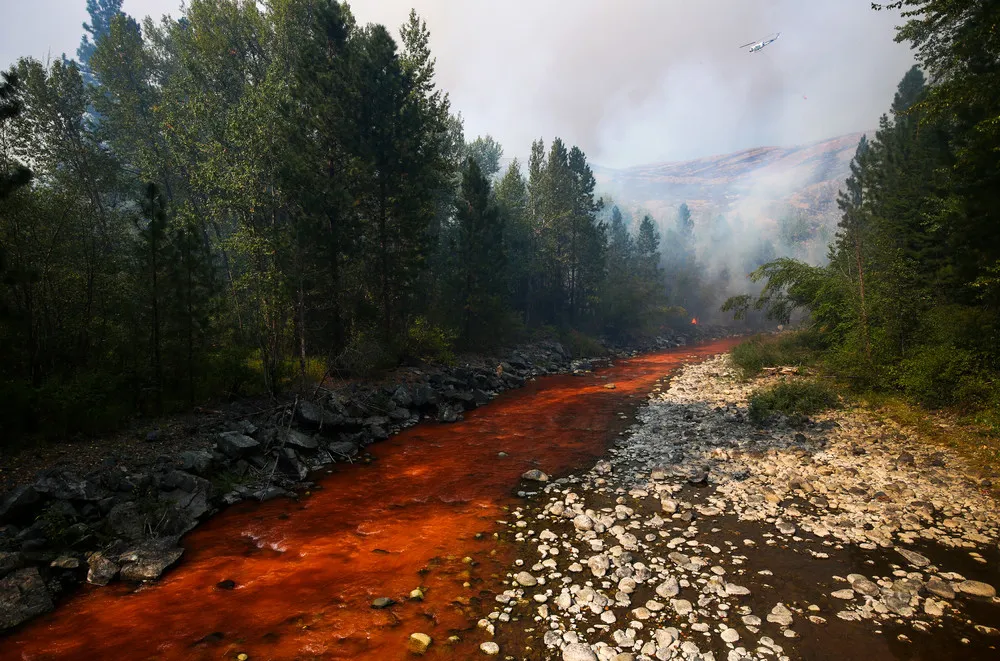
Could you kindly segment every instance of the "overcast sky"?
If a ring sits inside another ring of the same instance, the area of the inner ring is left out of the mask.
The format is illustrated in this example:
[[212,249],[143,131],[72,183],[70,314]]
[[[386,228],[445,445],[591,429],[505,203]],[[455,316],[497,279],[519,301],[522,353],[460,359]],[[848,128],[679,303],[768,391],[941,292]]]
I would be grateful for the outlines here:
[[[614,167],[693,158],[763,145],[788,146],[875,127],[891,101],[897,82],[914,61],[907,45],[893,42],[899,12],[873,12],[867,0],[357,0],[349,4],[360,23],[382,22],[396,34],[412,6],[427,22],[437,63],[437,85],[449,92],[454,110],[462,112],[468,139],[489,132],[504,145],[507,155],[527,155],[532,139],[559,137],[582,148],[592,162]],[[85,0],[2,0],[4,20],[0,24],[0,67],[5,68],[20,56],[74,56],[87,17]],[[123,10],[135,17],[179,15],[180,0],[125,0]],[[780,39],[752,56],[738,46],[780,30]]]

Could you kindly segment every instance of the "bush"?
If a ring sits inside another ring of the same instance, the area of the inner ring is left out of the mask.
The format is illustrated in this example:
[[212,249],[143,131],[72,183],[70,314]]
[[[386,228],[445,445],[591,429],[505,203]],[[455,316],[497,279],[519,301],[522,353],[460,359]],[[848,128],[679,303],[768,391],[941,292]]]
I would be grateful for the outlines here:
[[132,398],[137,394],[130,391],[129,382],[124,376],[98,371],[75,375],[63,381],[55,379],[46,382],[38,392],[37,399],[40,429],[47,437],[56,438],[78,432],[86,434],[97,434],[117,428],[132,414]]
[[378,338],[377,334],[374,330],[362,328],[354,331],[343,349],[334,361],[334,366],[354,376],[367,377],[379,370],[395,366],[398,362],[398,356],[388,349]]
[[780,335],[757,335],[731,349],[731,358],[739,369],[743,378],[748,379],[758,374],[766,367],[791,366],[800,366],[815,363],[819,356],[816,338],[804,330],[791,333],[784,333]]
[[206,363],[203,373],[203,378],[199,380],[197,399],[208,399],[220,395],[235,397],[263,392],[263,377],[260,369],[254,369],[253,364],[260,364],[260,359],[254,359],[251,350],[234,343],[229,345],[223,345],[208,354],[205,359]]
[[773,414],[778,413],[786,415],[810,415],[834,407],[839,403],[836,392],[827,385],[813,381],[790,381],[782,380],[778,384],[754,391],[750,396],[749,416],[752,422],[760,424],[765,421]]
[[901,361],[898,370],[897,382],[906,394],[925,406],[938,408],[958,403],[981,404],[990,397],[991,385],[980,369],[979,361],[972,352],[945,345],[923,346],[911,356]]
[[455,357],[452,349],[456,338],[456,334],[440,326],[434,325],[422,316],[418,316],[408,329],[406,343],[404,351],[407,356],[421,360],[444,363],[450,365],[455,363]]
[[589,336],[574,330],[570,330],[560,338],[561,342],[570,353],[573,358],[595,357],[607,355],[608,351],[599,341]]

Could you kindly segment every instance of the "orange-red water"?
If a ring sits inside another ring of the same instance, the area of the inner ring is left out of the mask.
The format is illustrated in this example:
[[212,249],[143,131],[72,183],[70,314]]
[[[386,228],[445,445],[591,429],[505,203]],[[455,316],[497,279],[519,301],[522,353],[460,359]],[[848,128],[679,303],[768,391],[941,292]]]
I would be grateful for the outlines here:
[[[534,467],[558,476],[593,461],[623,424],[617,412],[631,410],[659,377],[679,365],[727,350],[736,340],[723,340],[623,361],[594,375],[545,377],[501,397],[454,424],[428,424],[412,428],[370,448],[377,461],[367,466],[342,465],[320,481],[322,488],[296,502],[281,500],[231,507],[186,536],[183,560],[159,582],[133,592],[126,587],[86,588],[55,610],[0,642],[0,661],[165,659],[203,660],[234,659],[243,652],[253,660],[406,659],[409,634],[422,631],[434,638],[428,656],[477,659],[483,635],[476,630],[476,619],[488,612],[512,553],[492,539],[522,473]],[[400,603],[387,610],[371,609],[370,601],[385,595]],[[411,589],[424,587],[424,601],[407,601]],[[219,590],[215,584],[228,578],[236,582],[235,590]],[[447,643],[456,634],[462,642]]]

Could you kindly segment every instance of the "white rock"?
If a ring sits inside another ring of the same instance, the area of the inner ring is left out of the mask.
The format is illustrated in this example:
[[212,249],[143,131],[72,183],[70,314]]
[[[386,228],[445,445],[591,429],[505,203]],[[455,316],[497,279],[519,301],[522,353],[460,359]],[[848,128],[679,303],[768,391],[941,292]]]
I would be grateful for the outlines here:
[[572,643],[563,648],[562,661],[599,661],[597,656],[593,651],[590,646],[580,643]]
[[526,587],[531,587],[535,586],[539,583],[534,576],[523,570],[514,576],[514,580],[520,585]]

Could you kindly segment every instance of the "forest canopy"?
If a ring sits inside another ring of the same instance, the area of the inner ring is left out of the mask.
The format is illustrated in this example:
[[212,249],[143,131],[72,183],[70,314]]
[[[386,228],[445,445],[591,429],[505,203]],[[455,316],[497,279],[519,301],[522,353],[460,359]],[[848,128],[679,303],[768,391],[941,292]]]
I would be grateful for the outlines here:
[[0,434],[7,438],[38,431],[53,435],[101,430],[137,413],[157,414],[226,394],[279,391],[293,375],[317,377],[329,369],[358,375],[410,359],[447,359],[455,349],[483,350],[536,333],[558,334],[569,329],[620,336],[653,331],[665,324],[687,319],[687,311],[670,308],[656,227],[649,217],[627,228],[620,212],[596,196],[594,175],[583,151],[560,140],[534,142],[528,164],[513,162],[501,173],[503,148],[489,135],[468,140],[446,93],[436,87],[429,31],[415,12],[395,35],[381,25],[358,25],[347,6],[331,0],[277,0],[266,5],[236,0],[191,0],[177,18],[137,21],[121,11],[122,0],[92,0],[78,61],[23,58],[4,76],[0,95]]

